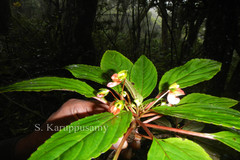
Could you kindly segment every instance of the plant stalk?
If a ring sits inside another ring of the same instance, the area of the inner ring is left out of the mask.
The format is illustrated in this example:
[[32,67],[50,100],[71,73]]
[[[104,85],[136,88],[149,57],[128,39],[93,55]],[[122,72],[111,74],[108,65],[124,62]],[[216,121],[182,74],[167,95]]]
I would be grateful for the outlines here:
[[143,118],[153,116],[160,115],[157,113],[146,113],[148,114],[144,114],[139,118]]
[[201,137],[213,140],[215,140],[214,136],[210,134],[206,133],[202,133],[196,132],[185,130],[174,128],[164,126],[160,126],[152,124],[145,124],[146,127],[149,127],[157,129],[170,131],[175,132],[182,134],[186,134],[188,135]]
[[144,123],[148,123],[157,119],[161,118],[163,115],[158,115],[156,116],[155,116],[144,121],[142,122]]
[[151,132],[146,126],[147,125],[143,123],[139,120],[137,120],[137,122],[146,132],[151,138],[152,139],[153,138],[153,134]]
[[136,134],[142,137],[147,139],[152,140],[152,138],[148,136],[137,133]]
[[150,103],[148,105],[145,109],[147,111],[148,110],[158,102],[167,94],[169,93],[169,90],[167,91],[159,97],[159,98],[157,97],[159,96],[155,97],[159,99],[157,99],[157,100]]
[[131,133],[135,126],[136,125],[131,125],[131,126],[126,133],[120,143],[118,147],[114,156],[113,160],[117,160],[122,149],[122,147],[124,143],[128,137]]

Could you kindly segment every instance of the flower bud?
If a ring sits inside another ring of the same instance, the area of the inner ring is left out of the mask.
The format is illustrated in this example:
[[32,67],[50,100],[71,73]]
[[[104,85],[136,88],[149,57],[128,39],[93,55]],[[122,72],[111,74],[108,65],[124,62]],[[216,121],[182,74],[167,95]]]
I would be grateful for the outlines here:
[[127,75],[127,70],[123,70],[119,72],[118,73],[118,78],[120,81],[124,81],[122,80],[126,79]]
[[173,84],[169,86],[169,90],[173,91],[177,89],[178,87],[179,89],[179,85],[177,83],[173,83]]
[[114,114],[115,115],[119,113],[120,113],[120,111],[124,108],[125,102],[124,100],[120,100],[116,101],[113,105],[110,106],[110,112]]
[[99,89],[99,92],[97,93],[97,97],[101,98],[106,96],[109,92],[109,90],[105,88],[103,88]]
[[111,78],[114,82],[119,81],[118,75],[119,74],[115,73],[111,76]]
[[181,88],[180,90],[180,86],[176,83],[175,83],[171,85],[170,84],[169,91],[170,89],[170,93],[172,93],[176,96],[186,95],[185,94],[184,92]]
[[127,95],[127,93],[128,92],[125,91],[121,92],[121,95],[124,97],[128,96]]
[[110,108],[110,112],[114,114],[115,115],[119,113],[120,113],[121,110],[118,108],[114,106],[111,106]]
[[125,102],[124,100],[120,100],[116,101],[114,105],[115,105],[115,107],[120,109],[121,110],[124,108]]
[[116,86],[120,84],[122,82],[109,82],[107,85],[107,87],[111,88]]

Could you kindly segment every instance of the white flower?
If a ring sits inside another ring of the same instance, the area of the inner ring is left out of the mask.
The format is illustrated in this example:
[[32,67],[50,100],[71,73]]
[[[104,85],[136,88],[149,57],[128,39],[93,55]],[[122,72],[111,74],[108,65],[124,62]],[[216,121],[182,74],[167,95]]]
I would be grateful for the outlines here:
[[181,89],[180,89],[178,84],[176,83],[172,84],[169,88],[169,90],[170,90],[167,97],[167,101],[168,101],[170,105],[175,105],[179,103],[180,102],[180,98],[178,98],[178,96],[185,95],[184,91]]

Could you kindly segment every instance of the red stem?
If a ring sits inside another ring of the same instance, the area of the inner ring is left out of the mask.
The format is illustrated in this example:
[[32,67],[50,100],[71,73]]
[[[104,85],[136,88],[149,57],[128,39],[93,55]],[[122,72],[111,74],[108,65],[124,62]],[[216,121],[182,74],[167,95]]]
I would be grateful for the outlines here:
[[160,115],[158,113],[150,113],[146,114],[144,114],[140,117],[142,118],[147,117],[158,115]]
[[189,135],[201,137],[210,139],[215,140],[213,135],[206,133],[200,133],[191,131],[185,130],[174,128],[162,126],[160,126],[152,124],[145,124],[145,126],[158,129],[163,130],[165,130],[175,132],[182,134],[186,134]]
[[160,100],[167,94],[169,93],[169,90],[165,92],[163,92],[160,94],[159,94],[155,97],[158,99],[154,101],[148,104],[149,105],[145,108],[146,112],[148,110]]
[[133,110],[131,107],[128,107],[131,112],[132,112],[133,116],[137,117],[137,115]]
[[147,139],[152,140],[152,138],[148,136],[137,133],[136,134],[142,137]]
[[[116,94],[112,94],[114,93],[110,90],[108,91],[113,95],[115,99],[120,100],[114,95]],[[120,97],[119,93],[118,96]]]
[[[150,107],[156,102],[154,101],[153,101],[149,103],[145,109],[146,110]],[[163,93],[159,94],[154,98],[158,99],[162,94]]]
[[127,95],[128,103],[131,104],[131,99],[128,93],[126,91]]
[[144,121],[142,122],[144,123],[148,123],[157,119],[161,118],[163,115],[158,115],[156,116],[155,116]]
[[153,138],[153,134],[151,132],[146,126],[147,125],[143,123],[139,120],[137,120],[137,122],[146,132],[151,138],[152,139]]
[[121,141],[118,147],[114,156],[113,160],[117,160],[122,149],[122,147],[127,138],[131,133],[134,128],[135,125],[132,125],[131,128],[128,129],[128,130]]

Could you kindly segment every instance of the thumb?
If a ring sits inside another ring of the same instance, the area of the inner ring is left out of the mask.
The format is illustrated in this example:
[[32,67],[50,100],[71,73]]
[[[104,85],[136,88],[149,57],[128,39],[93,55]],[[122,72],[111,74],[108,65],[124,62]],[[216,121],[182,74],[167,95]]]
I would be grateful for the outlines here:
[[[124,137],[120,137],[116,143],[112,145],[111,149],[112,149],[116,150],[119,146],[123,138]],[[128,144],[127,141],[125,141],[122,147],[122,149],[123,149],[127,148]]]

